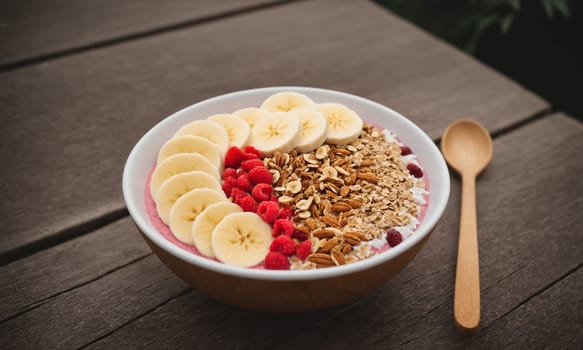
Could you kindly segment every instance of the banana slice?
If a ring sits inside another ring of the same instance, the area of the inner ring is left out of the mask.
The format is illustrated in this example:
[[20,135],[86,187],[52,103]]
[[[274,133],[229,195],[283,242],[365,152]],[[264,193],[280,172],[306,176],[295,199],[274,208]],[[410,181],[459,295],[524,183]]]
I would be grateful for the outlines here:
[[213,143],[216,144],[220,152],[224,155],[228,149],[229,145],[229,137],[225,129],[220,125],[214,122],[207,120],[196,120],[183,126],[175,133],[174,137],[186,135],[190,135],[199,136],[207,139]]
[[218,168],[203,156],[197,153],[186,153],[182,154],[176,154],[169,157],[157,165],[157,166],[152,175],[150,186],[150,190],[152,195],[156,194],[163,182],[172,176],[181,173],[197,170],[205,172],[219,180],[220,176]]
[[281,112],[271,114],[266,118],[259,120],[252,129],[250,144],[267,156],[272,155],[275,151],[284,152],[288,152],[295,148],[299,140],[300,134],[300,125],[299,118],[295,112]]
[[226,202],[229,200],[220,192],[206,188],[199,188],[191,191],[183,195],[175,202],[170,211],[169,218],[169,226],[173,234],[181,241],[187,244],[193,245],[192,229],[193,223],[199,214],[212,204],[220,202]]
[[253,107],[249,108],[245,108],[236,111],[232,114],[244,120],[248,123],[251,128],[253,128],[257,121],[263,118],[267,117],[268,113],[263,109]]
[[307,96],[303,94],[294,92],[281,92],[273,95],[269,97],[261,104],[261,108],[266,110],[269,112],[286,112],[297,109],[309,107],[313,106],[314,102]]
[[207,120],[215,122],[223,127],[226,131],[228,135],[229,139],[229,146],[236,146],[240,148],[244,147],[247,143],[251,132],[251,127],[245,121],[240,118],[230,114],[219,114],[208,117]]
[[239,205],[229,202],[219,202],[209,206],[199,214],[193,223],[192,228],[192,235],[193,243],[200,253],[209,257],[215,257],[211,245],[211,240],[212,232],[218,224],[226,215],[237,212],[243,212]]
[[175,154],[186,153],[198,153],[207,159],[218,168],[222,168],[222,158],[217,146],[208,140],[199,136],[187,135],[176,137],[171,139],[164,144],[161,149],[158,156],[157,164],[161,163],[165,159]]
[[159,216],[164,223],[168,224],[168,218],[172,207],[179,198],[192,190],[200,188],[206,188],[223,193],[219,182],[213,177],[202,171],[190,171],[172,176],[162,183],[155,195],[156,208]]
[[346,144],[351,142],[358,138],[362,131],[363,123],[361,118],[353,111],[343,105],[335,103],[324,103],[317,105],[317,109],[326,117],[328,123],[327,142],[331,144]]
[[296,147],[296,150],[303,153],[311,152],[312,151],[321,145],[326,141],[328,127],[327,120],[321,112],[312,108],[305,108],[293,111],[298,114],[300,121],[300,126],[301,128],[299,141]]
[[267,224],[256,214],[247,212],[229,214],[223,218],[213,231],[211,238],[211,246],[216,258],[225,264],[243,267],[255,266],[264,260],[273,239],[271,232],[271,227]]

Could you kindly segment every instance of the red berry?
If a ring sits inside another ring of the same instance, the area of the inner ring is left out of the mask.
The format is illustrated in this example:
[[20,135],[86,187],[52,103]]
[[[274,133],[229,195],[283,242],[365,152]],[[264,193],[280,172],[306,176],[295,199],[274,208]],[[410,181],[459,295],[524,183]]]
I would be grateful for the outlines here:
[[293,255],[296,250],[296,245],[294,241],[290,237],[282,235],[273,240],[269,248],[271,252],[278,252],[288,256]]
[[244,160],[241,164],[242,169],[248,172],[254,168],[257,167],[262,167],[264,166],[263,161],[262,161],[259,159],[252,159],[248,160]]
[[257,155],[256,155],[252,153],[243,152],[243,159],[245,160],[258,159]]
[[259,204],[257,209],[257,213],[265,222],[269,224],[273,224],[277,218],[278,214],[279,207],[277,203],[272,202],[268,201],[264,201]]
[[279,203],[278,198],[274,195],[273,194],[271,195],[269,200],[273,202]]
[[304,260],[311,254],[311,241],[309,240],[305,240],[297,246],[296,251],[296,255],[299,259]]
[[412,154],[412,152],[410,148],[406,146],[402,146],[400,147],[401,151],[401,155],[404,156]]
[[247,212],[256,212],[258,207],[258,203],[249,195],[247,194],[240,200],[239,204],[244,211]]
[[293,238],[297,239],[300,241],[304,241],[308,239],[309,237],[309,233],[303,230],[300,230],[296,228],[294,231],[293,236]]
[[247,153],[255,154],[257,157],[258,158],[262,158],[263,156],[262,152],[258,150],[252,146],[247,146],[244,148],[244,152]]
[[420,167],[413,163],[409,163],[407,166],[407,168],[412,175],[417,178],[419,178],[423,177],[423,172]]
[[239,204],[242,198],[248,194],[235,186],[233,189],[232,187],[231,195],[232,201],[238,204]]
[[288,258],[284,255],[278,252],[269,252],[265,258],[264,264],[266,269],[277,270],[290,270],[290,263]]
[[238,167],[243,159],[243,153],[238,147],[234,146],[233,146],[228,149],[228,150],[225,156],[225,167],[234,167],[234,168]]
[[272,234],[275,238],[281,235],[285,235],[291,237],[295,229],[292,222],[290,220],[286,219],[278,219],[274,222]]
[[238,178],[244,175],[247,175],[247,172],[242,169],[239,169],[236,174],[235,177]]
[[230,177],[233,178],[236,176],[237,170],[233,168],[227,168],[223,171],[222,176],[223,179],[230,178]]
[[229,197],[231,196],[232,190],[235,186],[236,187],[237,182],[235,178],[231,177],[226,177],[228,178],[225,178],[222,184],[222,188],[226,196]]
[[388,243],[390,247],[393,247],[401,243],[403,239],[401,233],[395,229],[392,229],[387,232],[387,236],[386,238]]
[[249,171],[248,175],[250,180],[255,184],[261,183],[272,184],[273,180],[273,176],[266,167],[256,167]]
[[236,179],[237,185],[236,187],[248,193],[251,191],[252,187],[252,185],[248,177],[249,176],[243,175]]
[[273,189],[271,185],[262,183],[255,185],[252,192],[253,197],[258,201],[269,201],[272,194]]
[[284,207],[279,211],[278,218],[281,219],[289,219],[291,218],[293,214],[293,210],[289,207]]

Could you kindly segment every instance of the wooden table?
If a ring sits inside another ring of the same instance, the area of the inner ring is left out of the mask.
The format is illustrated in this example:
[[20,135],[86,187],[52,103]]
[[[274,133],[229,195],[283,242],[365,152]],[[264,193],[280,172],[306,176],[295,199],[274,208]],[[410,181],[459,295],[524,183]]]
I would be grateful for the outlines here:
[[[53,2],[11,0],[0,5],[1,192],[0,279],[0,349],[235,348],[264,349],[331,348],[583,348],[583,221],[582,178],[583,126],[511,80],[368,1],[285,1],[263,0],[221,1],[83,1],[61,0]],[[446,213],[428,244],[408,268],[378,291],[353,304],[321,312],[293,315],[256,314],[229,308],[188,287],[159,262],[136,232],[126,211],[121,193],[121,169],[131,148],[143,133],[168,114],[201,99],[235,90],[272,85],[305,85],[342,90],[381,102],[408,116],[438,142],[445,127],[457,118],[472,117],[484,123],[494,136],[494,160],[478,181],[478,205],[482,300],[482,325],[477,335],[458,335],[451,319],[461,181],[452,173],[452,194]]]

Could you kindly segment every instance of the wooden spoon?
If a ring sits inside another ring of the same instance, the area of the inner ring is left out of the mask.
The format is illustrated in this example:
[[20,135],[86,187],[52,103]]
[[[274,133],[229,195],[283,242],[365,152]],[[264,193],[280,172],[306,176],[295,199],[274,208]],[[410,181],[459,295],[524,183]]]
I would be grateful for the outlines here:
[[442,137],[441,144],[442,151],[449,165],[462,176],[462,195],[457,267],[454,297],[454,317],[457,327],[464,331],[473,331],[478,327],[480,319],[480,297],[476,207],[475,181],[477,176],[488,164],[492,157],[492,140],[488,132],[479,122],[468,119],[464,119],[452,123],[445,131]]

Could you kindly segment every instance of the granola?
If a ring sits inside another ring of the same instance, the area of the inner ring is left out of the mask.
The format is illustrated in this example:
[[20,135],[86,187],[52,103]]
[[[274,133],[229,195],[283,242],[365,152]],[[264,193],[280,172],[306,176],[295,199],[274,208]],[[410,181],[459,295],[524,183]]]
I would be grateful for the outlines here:
[[292,208],[294,212],[293,220],[298,230],[304,232],[312,242],[312,253],[305,262],[292,256],[292,268],[305,269],[342,265],[364,259],[375,254],[372,245],[363,243],[383,240],[385,232],[392,228],[417,224],[421,206],[414,197],[414,193],[424,193],[425,184],[422,179],[416,179],[410,175],[402,156],[398,142],[373,126],[364,124],[362,136],[348,145],[337,145],[325,144],[311,152],[301,154],[295,151],[284,153],[276,152],[272,157],[264,158],[264,164],[274,176],[274,191],[280,204]]

